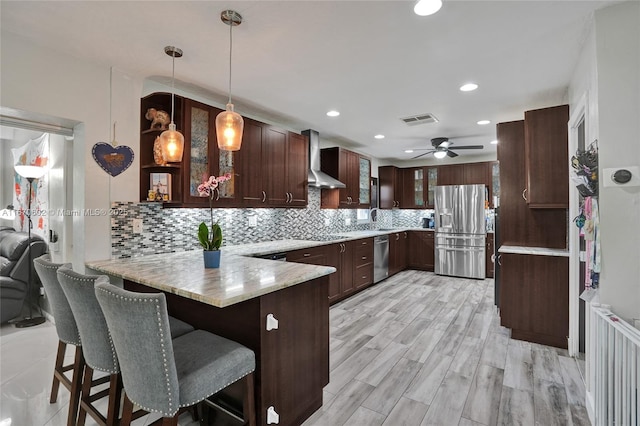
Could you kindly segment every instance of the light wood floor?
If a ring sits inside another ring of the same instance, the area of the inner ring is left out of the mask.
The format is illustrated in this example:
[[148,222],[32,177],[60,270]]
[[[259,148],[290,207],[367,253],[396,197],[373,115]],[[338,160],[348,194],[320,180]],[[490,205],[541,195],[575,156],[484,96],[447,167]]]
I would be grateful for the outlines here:
[[404,271],[330,308],[330,383],[324,389],[324,405],[305,422],[303,426],[448,425],[470,426],[475,425],[590,425],[584,400],[585,390],[576,362],[564,350],[510,339],[509,330],[500,326],[493,300],[493,280],[482,281],[438,276],[428,272]]

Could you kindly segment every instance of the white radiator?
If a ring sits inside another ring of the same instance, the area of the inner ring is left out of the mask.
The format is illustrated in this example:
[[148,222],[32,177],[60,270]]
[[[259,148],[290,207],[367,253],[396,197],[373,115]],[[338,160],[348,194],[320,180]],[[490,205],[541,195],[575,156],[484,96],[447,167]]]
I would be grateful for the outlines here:
[[591,304],[590,315],[588,327],[590,336],[589,349],[587,357],[587,396],[591,401],[593,426],[640,426],[640,330],[634,328],[602,305]]

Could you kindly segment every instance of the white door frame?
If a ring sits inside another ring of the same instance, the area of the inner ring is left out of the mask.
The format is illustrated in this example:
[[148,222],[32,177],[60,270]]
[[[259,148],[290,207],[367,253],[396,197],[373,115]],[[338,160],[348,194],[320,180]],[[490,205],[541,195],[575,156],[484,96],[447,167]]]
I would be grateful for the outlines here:
[[[570,356],[576,356],[579,352],[579,290],[580,262],[579,229],[572,221],[579,213],[579,193],[574,183],[570,179],[569,184],[569,270],[569,326],[568,349]],[[568,150],[569,160],[578,148],[578,126],[584,119],[585,137],[585,143],[590,140],[589,136],[588,113],[588,90],[582,96],[575,106],[568,123]],[[569,176],[571,176],[573,169],[570,163],[567,166],[569,170]]]

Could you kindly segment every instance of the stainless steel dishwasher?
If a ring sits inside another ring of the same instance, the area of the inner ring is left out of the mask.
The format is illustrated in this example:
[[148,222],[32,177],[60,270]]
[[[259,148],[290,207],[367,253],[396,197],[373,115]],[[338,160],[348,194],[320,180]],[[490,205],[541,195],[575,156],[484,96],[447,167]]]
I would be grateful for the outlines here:
[[373,264],[374,268],[373,283],[377,283],[382,280],[388,277],[389,251],[389,235],[374,236],[374,259]]

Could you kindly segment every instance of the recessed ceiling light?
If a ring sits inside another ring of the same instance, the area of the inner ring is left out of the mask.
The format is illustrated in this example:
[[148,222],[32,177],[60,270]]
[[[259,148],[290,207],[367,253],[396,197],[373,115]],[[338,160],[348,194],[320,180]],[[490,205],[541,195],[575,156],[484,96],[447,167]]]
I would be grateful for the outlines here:
[[488,120],[481,120],[476,123],[479,125],[485,125],[490,124],[490,121]]
[[413,153],[414,151],[410,149],[403,151],[406,153]]
[[498,140],[493,140],[489,143],[495,145],[497,145],[498,144]]
[[465,92],[476,90],[478,87],[478,85],[474,83],[467,83],[460,87],[459,90]]
[[373,137],[376,139],[384,139],[385,137],[384,135],[380,134],[376,135]]
[[340,112],[339,112],[335,110],[329,110],[326,115],[330,117],[336,117],[340,115]]
[[420,16],[426,16],[431,15],[437,12],[441,8],[442,4],[442,0],[419,0],[414,7],[414,13]]

